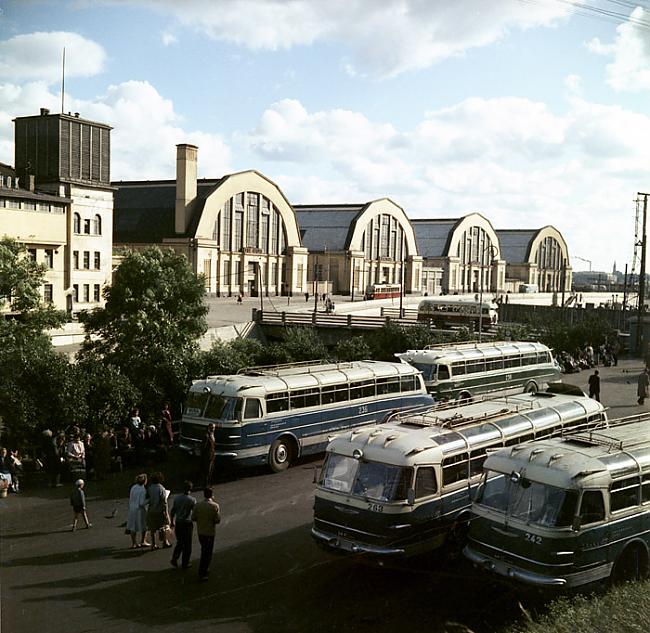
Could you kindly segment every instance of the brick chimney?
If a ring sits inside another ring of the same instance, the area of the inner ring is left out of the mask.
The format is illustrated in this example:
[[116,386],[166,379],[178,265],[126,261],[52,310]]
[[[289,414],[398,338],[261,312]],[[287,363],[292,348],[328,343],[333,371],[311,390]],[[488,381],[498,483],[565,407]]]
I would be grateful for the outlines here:
[[176,186],[175,217],[175,233],[180,234],[185,233],[189,225],[191,217],[192,204],[196,197],[197,193],[197,146],[186,144],[178,144],[177,149]]

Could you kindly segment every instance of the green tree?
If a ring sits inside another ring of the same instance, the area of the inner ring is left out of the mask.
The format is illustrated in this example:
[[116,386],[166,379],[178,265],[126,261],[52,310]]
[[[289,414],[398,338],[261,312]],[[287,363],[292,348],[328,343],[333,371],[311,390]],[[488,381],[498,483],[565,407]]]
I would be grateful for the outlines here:
[[[208,309],[204,302],[205,291],[203,278],[194,275],[184,256],[152,247],[140,252],[128,251],[113,276],[113,284],[104,290],[105,306],[80,315],[80,320],[85,324],[87,337],[78,356],[80,362],[89,357],[96,358],[117,368],[141,394],[140,408],[145,417],[157,416],[162,402],[167,399],[173,402],[179,402],[193,374],[200,366],[198,339],[207,329],[206,316]],[[91,335],[97,335],[97,339],[91,340]]]
[[334,353],[338,361],[354,361],[371,359],[371,349],[366,339],[363,335],[359,335],[340,340],[336,345]]
[[30,440],[34,430],[45,426],[67,424],[69,420],[75,419],[74,403],[78,394],[70,373],[67,358],[55,352],[50,339],[44,330],[60,326],[65,321],[65,314],[42,302],[41,294],[47,268],[28,257],[25,246],[11,238],[5,237],[0,242],[0,310],[3,314],[0,320],[0,413],[4,427],[5,440],[13,445],[21,446]]
[[242,368],[261,364],[260,360],[263,355],[263,347],[259,340],[253,339],[243,339],[239,338],[230,341],[216,340],[209,351],[203,353],[201,375],[217,374],[228,375],[235,374]]

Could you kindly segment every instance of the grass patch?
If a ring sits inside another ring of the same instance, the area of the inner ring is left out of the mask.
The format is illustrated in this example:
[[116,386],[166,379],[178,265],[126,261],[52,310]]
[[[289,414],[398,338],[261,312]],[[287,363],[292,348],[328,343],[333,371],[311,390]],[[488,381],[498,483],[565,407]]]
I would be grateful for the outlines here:
[[553,600],[543,614],[533,617],[527,616],[525,622],[520,622],[504,629],[503,633],[643,633],[650,631],[650,581],[630,583],[616,587],[602,595],[582,596]]

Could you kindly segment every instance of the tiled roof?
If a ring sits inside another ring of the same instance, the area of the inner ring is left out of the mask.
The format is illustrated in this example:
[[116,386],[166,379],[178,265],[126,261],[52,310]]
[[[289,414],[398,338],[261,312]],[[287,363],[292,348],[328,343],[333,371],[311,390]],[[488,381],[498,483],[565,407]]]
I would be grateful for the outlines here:
[[496,233],[499,239],[501,251],[501,257],[509,263],[522,263],[527,261],[529,255],[530,245],[538,232],[538,229],[525,229],[523,230],[497,230]]
[[450,255],[447,251],[450,238],[454,228],[460,220],[457,218],[449,219],[412,219],[411,222],[413,226],[418,247],[419,254],[425,258],[439,257]]
[[345,250],[348,246],[355,220],[365,207],[365,204],[340,204],[336,205],[294,205],[303,244],[310,252],[341,251]]

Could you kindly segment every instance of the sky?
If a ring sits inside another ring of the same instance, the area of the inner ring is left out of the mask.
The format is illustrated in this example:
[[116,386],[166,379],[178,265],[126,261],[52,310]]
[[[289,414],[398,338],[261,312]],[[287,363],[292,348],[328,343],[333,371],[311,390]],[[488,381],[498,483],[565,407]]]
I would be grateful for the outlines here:
[[650,192],[650,1],[598,0],[105,0],[0,0],[0,162],[14,165],[13,117],[37,114],[42,106],[61,112],[62,50],[66,51],[63,110],[113,126],[111,176],[113,180],[170,179],[175,177],[175,144],[197,144],[199,177],[212,178],[249,169],[258,170],[276,183],[293,204],[354,203],[389,197],[414,218],[457,218],[476,211],[486,216],[496,229],[556,227],[567,240],[573,270],[622,270],[633,265],[637,192]]

